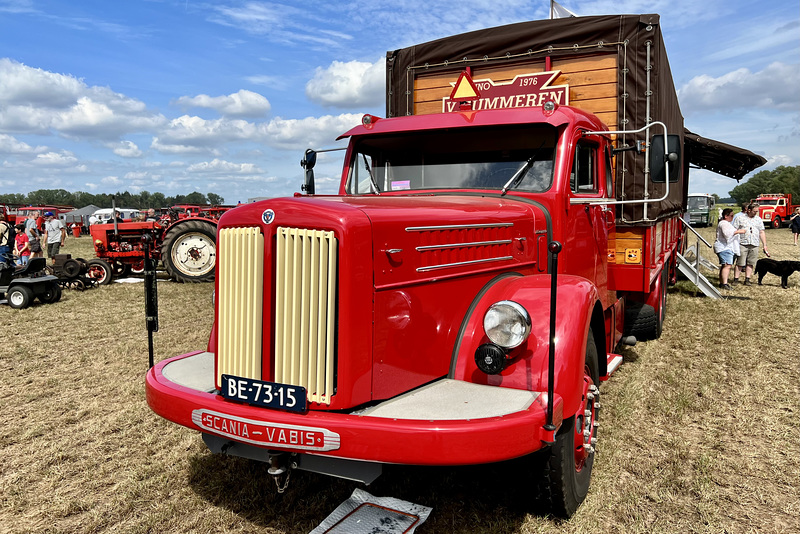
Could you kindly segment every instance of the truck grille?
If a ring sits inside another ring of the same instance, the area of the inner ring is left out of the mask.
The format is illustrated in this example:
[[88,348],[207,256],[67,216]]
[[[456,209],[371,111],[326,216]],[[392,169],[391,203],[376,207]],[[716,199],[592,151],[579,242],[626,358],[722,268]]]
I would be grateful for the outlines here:
[[335,331],[335,315],[338,243],[332,231],[313,230],[279,227],[277,231],[275,253],[275,350],[274,361],[276,382],[302,386],[307,389],[309,401],[330,404],[334,389]]
[[262,330],[264,239],[259,228],[227,228],[219,230],[217,275],[219,281],[217,298],[218,302],[217,384],[221,383],[221,374],[227,374],[254,379],[262,379]]

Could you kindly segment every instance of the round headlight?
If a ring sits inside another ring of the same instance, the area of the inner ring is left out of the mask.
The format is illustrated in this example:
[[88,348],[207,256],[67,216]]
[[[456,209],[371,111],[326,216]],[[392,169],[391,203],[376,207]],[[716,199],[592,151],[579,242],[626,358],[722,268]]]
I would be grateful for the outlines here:
[[491,306],[485,314],[483,323],[485,332],[492,342],[504,348],[509,349],[515,348],[527,339],[531,329],[531,319],[524,307],[514,301],[499,301]]

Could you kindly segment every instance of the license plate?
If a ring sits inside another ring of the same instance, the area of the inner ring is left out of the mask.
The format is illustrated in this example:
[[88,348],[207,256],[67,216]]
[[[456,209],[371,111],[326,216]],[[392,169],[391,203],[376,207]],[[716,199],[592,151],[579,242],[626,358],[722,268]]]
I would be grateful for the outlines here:
[[306,391],[305,387],[270,382],[222,374],[221,381],[221,394],[224,398],[257,406],[296,412],[306,412]]

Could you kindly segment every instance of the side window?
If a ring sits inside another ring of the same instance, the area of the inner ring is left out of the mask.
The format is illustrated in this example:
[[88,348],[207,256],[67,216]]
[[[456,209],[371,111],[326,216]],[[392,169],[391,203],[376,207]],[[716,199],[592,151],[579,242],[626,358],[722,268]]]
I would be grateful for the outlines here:
[[596,148],[590,144],[579,143],[576,149],[573,168],[571,175],[570,184],[573,192],[579,194],[598,193],[598,188],[596,166]]
[[605,152],[606,183],[606,191],[605,196],[610,198],[614,198],[616,196],[616,192],[614,190],[613,178],[613,174],[612,155],[610,150],[607,145]]

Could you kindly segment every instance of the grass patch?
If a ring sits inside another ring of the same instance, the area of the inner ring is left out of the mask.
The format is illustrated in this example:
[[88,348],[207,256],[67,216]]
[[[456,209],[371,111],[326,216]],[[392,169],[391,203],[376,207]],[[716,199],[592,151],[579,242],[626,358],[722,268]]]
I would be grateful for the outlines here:
[[[663,338],[624,350],[624,364],[603,388],[599,452],[589,495],[577,514],[567,522],[528,513],[529,483],[514,463],[455,468],[388,467],[368,491],[381,496],[395,496],[435,508],[418,532],[487,533],[650,533],[789,532],[798,530],[797,480],[800,475],[797,393],[800,302],[800,275],[794,274],[786,291],[768,274],[764,286],[736,287],[730,299],[718,301],[702,297],[685,281],[670,289]],[[197,433],[158,418],[145,404],[143,381],[147,363],[143,284],[113,284],[84,292],[66,290],[60,303],[15,310],[0,305],[3,350],[0,354],[0,374],[5,390],[0,418],[0,532],[234,532],[306,533],[320,522],[359,484],[302,472],[295,472],[287,494],[278,494],[264,464],[209,454]],[[160,331],[155,335],[156,360],[205,347],[212,320],[211,284],[159,283]],[[776,259],[798,259],[789,229],[767,230],[768,246]],[[90,237],[69,238],[64,252],[88,259],[92,257]],[[699,230],[711,243],[714,228]],[[717,261],[709,250],[703,257]],[[716,273],[704,271],[715,282]]]

